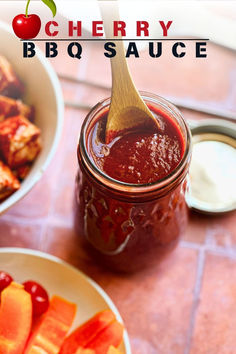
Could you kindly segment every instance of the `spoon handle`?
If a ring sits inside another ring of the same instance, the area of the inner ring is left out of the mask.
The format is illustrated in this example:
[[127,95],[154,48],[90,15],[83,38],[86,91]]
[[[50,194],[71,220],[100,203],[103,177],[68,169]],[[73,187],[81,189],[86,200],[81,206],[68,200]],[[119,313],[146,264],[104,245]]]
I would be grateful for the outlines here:
[[100,7],[104,25],[106,36],[112,39],[116,38],[115,44],[116,46],[116,55],[111,58],[112,80],[112,89],[111,102],[107,118],[106,129],[106,143],[109,143],[116,136],[125,131],[132,130],[146,126],[155,128],[159,127],[158,122],[143,100],[135,86],[129,71],[125,55],[123,43],[121,36],[114,37],[112,25],[114,20],[119,21],[119,14],[117,2],[109,1],[100,3]]
[[[112,74],[112,93],[120,97],[125,96],[129,92],[131,87],[136,89],[131,76],[130,73],[125,56],[125,51],[124,46],[121,35],[114,36],[113,29],[113,21],[120,21],[119,12],[118,1],[103,1],[98,3],[99,4],[106,36],[106,38],[113,39],[120,39],[115,41],[115,45],[116,55],[110,58]],[[126,88],[121,93],[120,91],[120,87]],[[123,83],[123,85],[120,84]]]

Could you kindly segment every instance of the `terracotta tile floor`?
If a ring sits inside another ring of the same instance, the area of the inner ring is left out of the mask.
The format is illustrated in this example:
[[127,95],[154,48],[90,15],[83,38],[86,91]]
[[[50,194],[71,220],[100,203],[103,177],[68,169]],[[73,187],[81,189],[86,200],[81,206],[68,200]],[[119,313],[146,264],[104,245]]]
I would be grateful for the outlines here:
[[202,282],[202,289],[200,295],[200,301],[198,309],[195,313],[196,325],[194,330],[192,347],[190,352],[191,354],[195,353],[199,354],[206,353],[213,354],[217,353],[226,354],[235,353],[235,333],[236,323],[235,310],[236,288],[236,275],[235,258],[222,257],[218,255],[207,252],[205,255],[205,265]]
[[[42,179],[29,195],[0,218],[0,246],[10,246],[34,248],[56,255],[75,265],[96,280],[112,298],[118,307],[123,317],[130,336],[133,354],[232,354],[236,353],[236,214],[234,213],[220,217],[211,217],[190,213],[190,221],[187,231],[176,250],[159,265],[153,268],[131,276],[121,276],[100,268],[84,253],[74,232],[72,206],[74,190],[74,180],[77,167],[76,154],[77,139],[82,121],[87,111],[66,109],[64,131],[56,156]],[[139,88],[165,95],[174,96],[200,101],[216,107],[236,109],[236,82],[235,78],[236,68],[235,54],[225,49],[209,44],[208,51],[210,59],[214,56],[215,60],[192,60],[191,56],[180,61],[164,56],[158,60],[149,59],[144,52],[142,60],[129,60],[134,79]],[[102,46],[84,44],[84,55],[80,61],[69,59],[61,53],[52,63],[57,71],[110,85],[110,73],[108,60],[104,58]],[[92,89],[85,86],[62,82],[65,99],[92,105],[109,94],[107,90]],[[185,118],[200,118],[204,117],[185,111]],[[66,48],[61,44],[61,51],[66,52]]]

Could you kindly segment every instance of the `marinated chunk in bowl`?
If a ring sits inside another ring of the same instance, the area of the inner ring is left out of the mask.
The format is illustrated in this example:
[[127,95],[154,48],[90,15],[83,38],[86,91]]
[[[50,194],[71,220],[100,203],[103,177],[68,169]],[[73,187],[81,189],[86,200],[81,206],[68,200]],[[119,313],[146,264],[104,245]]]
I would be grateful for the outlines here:
[[0,121],[2,121],[7,118],[12,116],[21,115],[27,118],[31,121],[33,121],[34,115],[34,111],[33,107],[30,106],[25,104],[19,99],[15,99],[0,95]]
[[40,131],[37,127],[22,116],[16,116],[14,117],[8,118],[1,122],[0,123],[0,150],[3,157],[8,166],[14,169],[27,163],[34,161],[41,149],[41,144]]
[[24,91],[24,86],[15,73],[13,68],[9,62],[6,58],[0,55],[0,93],[3,95],[16,98],[22,96],[22,95]]
[[0,202],[4,200],[20,188],[20,182],[27,176],[30,171],[31,166],[41,150],[41,132],[39,128],[31,122],[34,120],[34,107],[24,103],[21,99],[24,90],[24,86],[17,76],[12,66],[5,57],[0,55]]
[[20,188],[20,183],[18,179],[17,179],[9,168],[10,167],[6,166],[0,159],[0,200],[3,200],[16,191]]

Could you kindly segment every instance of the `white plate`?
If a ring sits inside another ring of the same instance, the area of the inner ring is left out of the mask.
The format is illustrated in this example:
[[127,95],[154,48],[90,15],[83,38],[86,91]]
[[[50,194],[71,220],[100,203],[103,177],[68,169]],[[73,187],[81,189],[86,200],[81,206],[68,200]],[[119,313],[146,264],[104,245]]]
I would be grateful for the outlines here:
[[[42,284],[47,290],[51,296],[55,294],[62,296],[68,300],[77,304],[77,314],[73,328],[84,322],[98,312],[105,309],[111,309],[116,316],[118,321],[122,322],[122,318],[114,304],[107,294],[91,279],[75,268],[55,257],[41,252],[18,248],[0,248],[0,270],[4,270],[12,275],[16,281],[21,282],[28,280],[34,280]],[[127,354],[131,354],[131,350],[127,332],[125,330],[123,342],[120,348],[123,353]]]

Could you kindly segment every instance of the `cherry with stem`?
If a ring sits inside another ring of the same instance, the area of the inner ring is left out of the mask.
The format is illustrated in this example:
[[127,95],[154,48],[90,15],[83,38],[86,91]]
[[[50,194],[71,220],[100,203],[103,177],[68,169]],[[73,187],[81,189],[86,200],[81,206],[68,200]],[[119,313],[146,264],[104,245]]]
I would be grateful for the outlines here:
[[[35,38],[38,34],[40,30],[41,26],[41,21],[39,16],[35,14],[29,14],[28,12],[30,1],[31,0],[27,0],[26,8],[25,10],[25,14],[20,14],[14,17],[13,21],[12,22],[12,26],[15,33],[18,37],[24,40],[31,39]],[[57,11],[56,6],[53,0],[42,0],[42,2],[46,4],[50,9],[52,13],[53,17],[55,16]]]

